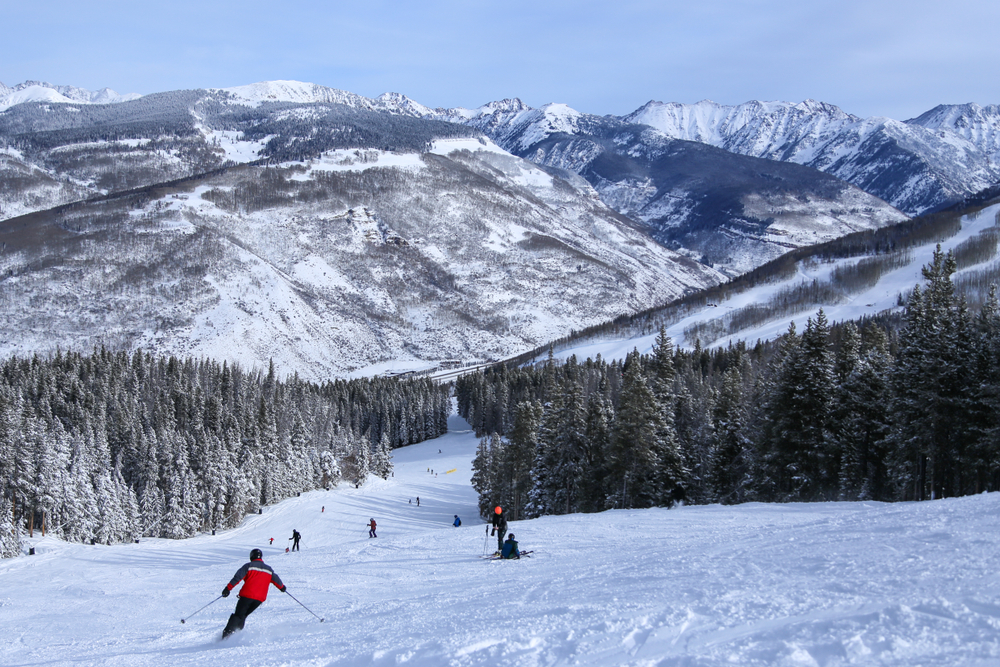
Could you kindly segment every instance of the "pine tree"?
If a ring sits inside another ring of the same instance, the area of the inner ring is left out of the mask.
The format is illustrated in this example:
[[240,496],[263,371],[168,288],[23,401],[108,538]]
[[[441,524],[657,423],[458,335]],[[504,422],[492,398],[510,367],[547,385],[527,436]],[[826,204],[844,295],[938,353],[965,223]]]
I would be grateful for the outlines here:
[[622,389],[615,417],[607,459],[608,476],[606,482],[606,507],[650,507],[656,505],[663,494],[663,479],[660,475],[660,462],[657,456],[668,448],[658,438],[664,431],[661,410],[643,372],[638,355],[633,355],[627,360],[622,381]]
[[747,433],[748,418],[744,393],[744,382],[740,367],[733,365],[724,373],[722,386],[714,408],[714,439],[711,483],[715,499],[724,504],[736,504],[751,499],[755,469],[754,449]]
[[889,457],[887,438],[889,432],[890,420],[887,397],[890,393],[889,373],[892,363],[885,334],[879,328],[869,327],[865,334],[865,351],[860,351],[853,345],[843,348],[838,366],[838,373],[845,374],[836,390],[833,436],[841,455],[841,495],[848,499],[890,500],[892,496],[888,478],[887,461]]
[[975,475],[969,474],[964,443],[973,438],[969,428],[976,422],[971,400],[975,392],[970,384],[975,377],[975,356],[973,352],[973,327],[964,303],[955,297],[951,276],[957,268],[953,253],[944,254],[939,245],[931,263],[923,268],[923,275],[927,282],[925,289],[915,288],[908,302],[904,327],[900,333],[899,354],[892,375],[893,401],[890,439],[893,449],[893,473],[901,498],[923,500],[964,493],[974,487]]
[[510,465],[512,499],[509,505],[511,520],[518,520],[522,515],[532,490],[532,469],[539,445],[539,432],[543,415],[543,407],[538,401],[524,401],[517,404],[512,431],[510,435],[508,448]]

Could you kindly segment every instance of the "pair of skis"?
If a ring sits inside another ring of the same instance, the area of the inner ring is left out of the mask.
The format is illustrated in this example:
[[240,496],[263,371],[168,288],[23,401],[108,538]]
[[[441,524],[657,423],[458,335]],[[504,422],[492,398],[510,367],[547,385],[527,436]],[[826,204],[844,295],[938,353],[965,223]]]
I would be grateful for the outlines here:
[[[481,558],[488,560],[516,560],[517,558],[506,559],[495,553],[490,555],[481,556]],[[522,551],[519,553],[519,557],[524,558],[530,558],[530,554],[533,553],[533,549],[528,551]]]

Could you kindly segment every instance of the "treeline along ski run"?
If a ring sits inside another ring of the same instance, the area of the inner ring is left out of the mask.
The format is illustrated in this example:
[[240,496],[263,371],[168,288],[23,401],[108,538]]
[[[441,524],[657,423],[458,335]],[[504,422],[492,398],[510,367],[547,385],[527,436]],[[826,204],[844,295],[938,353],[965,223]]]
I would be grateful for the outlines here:
[[60,353],[48,358],[9,358],[0,368],[0,548],[5,558],[19,554],[22,530],[43,532],[73,541],[124,542],[143,536],[181,538],[212,529],[237,526],[246,515],[303,491],[336,485],[339,481],[361,482],[369,475],[388,477],[393,470],[389,450],[445,434],[451,406],[448,389],[426,379],[400,380],[382,378],[343,380],[318,384],[301,381],[297,376],[278,381],[272,367],[267,374],[216,361],[101,350],[90,355]]
[[541,367],[505,365],[457,380],[458,407],[482,439],[473,468],[482,512],[499,503],[517,517],[668,505],[682,498],[696,503],[765,501],[874,500],[923,500],[1000,489],[1000,313],[994,286],[974,317],[951,281],[957,260],[939,250],[922,272],[928,284],[913,289],[902,318],[871,319],[859,329],[852,321],[832,329],[822,309],[808,320],[801,336],[793,325],[776,343],[740,344],[717,350],[675,350],[662,329],[650,355],[631,354],[622,361],[571,358],[561,365],[551,357]]

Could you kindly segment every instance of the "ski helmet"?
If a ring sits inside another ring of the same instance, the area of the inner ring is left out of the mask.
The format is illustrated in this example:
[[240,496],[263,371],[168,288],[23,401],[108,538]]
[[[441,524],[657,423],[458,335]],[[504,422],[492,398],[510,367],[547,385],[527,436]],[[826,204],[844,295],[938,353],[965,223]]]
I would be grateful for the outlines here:
[[250,553],[250,560],[262,559],[262,550],[255,548]]
[[508,539],[513,540],[515,539],[515,537],[513,533],[511,533],[508,535]]
[[496,506],[494,511],[496,515],[497,514],[498,515],[502,513],[502,509],[500,506]]

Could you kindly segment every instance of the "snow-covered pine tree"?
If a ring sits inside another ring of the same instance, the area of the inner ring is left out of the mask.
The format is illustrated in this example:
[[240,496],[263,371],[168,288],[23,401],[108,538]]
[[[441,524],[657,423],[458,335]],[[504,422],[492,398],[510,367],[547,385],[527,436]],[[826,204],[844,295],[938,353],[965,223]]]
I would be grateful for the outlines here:
[[916,286],[907,304],[905,323],[899,338],[899,352],[892,376],[893,389],[891,442],[893,447],[893,475],[902,498],[922,500],[965,493],[975,485],[975,476],[968,468],[963,443],[970,438],[969,427],[974,421],[971,384],[975,377],[975,357],[972,346],[973,336],[971,320],[963,303],[955,297],[951,276],[957,270],[953,253],[944,254],[938,246],[931,263],[923,268],[923,276],[927,282],[925,289]]
[[752,499],[756,458],[753,445],[748,436],[747,427],[749,419],[746,406],[741,365],[734,364],[727,369],[723,376],[723,382],[714,406],[714,432],[710,481],[715,501],[725,504],[735,504]]
[[543,415],[543,406],[537,401],[522,401],[517,404],[511,433],[509,437],[508,454],[510,464],[512,500],[509,504],[511,520],[516,520],[522,517],[532,489],[532,467],[536,457],[539,444],[539,432]]
[[889,430],[889,408],[887,398],[890,394],[889,375],[892,362],[886,337],[883,331],[876,327],[866,328],[863,351],[855,326],[845,326],[845,336],[837,364],[838,383],[833,416],[832,436],[841,457],[841,496],[847,499],[859,499],[890,500],[891,496],[887,467],[889,452],[886,440]]
[[13,518],[13,504],[5,497],[0,496],[0,558],[8,558],[18,556],[21,552],[21,533]]
[[642,367],[641,360],[637,352],[633,352],[625,362],[621,393],[612,431],[606,464],[608,472],[605,489],[607,507],[653,507],[663,495],[662,479],[660,475],[658,454],[668,449],[659,439],[665,428],[662,422],[662,412],[650,387]]

